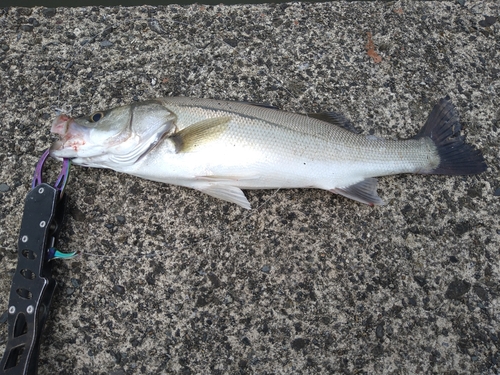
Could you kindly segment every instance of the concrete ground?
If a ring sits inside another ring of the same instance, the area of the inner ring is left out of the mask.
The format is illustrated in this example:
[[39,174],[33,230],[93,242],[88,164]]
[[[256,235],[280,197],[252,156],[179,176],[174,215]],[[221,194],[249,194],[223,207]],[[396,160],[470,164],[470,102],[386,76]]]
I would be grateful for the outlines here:
[[[468,373],[497,374],[500,370],[500,204],[499,200],[500,36],[499,4],[495,1],[465,1],[451,2],[349,2],[222,6],[175,6],[120,8],[0,9],[0,307],[6,311],[11,278],[17,262],[17,235],[35,161],[54,139],[48,129],[59,108],[78,115],[152,97],[179,95],[269,103],[290,111],[309,112],[335,110],[346,115],[362,133],[395,138],[411,137],[419,130],[435,102],[448,94],[458,108],[468,141],[483,150],[489,169],[479,176],[456,177],[408,175],[380,178],[379,194],[388,204],[372,208],[320,190],[251,191],[246,194],[256,210],[248,211],[188,189],[155,183],[106,170],[74,167],[67,191],[70,199],[68,220],[58,247],[65,251],[80,250],[84,255],[72,261],[57,261],[55,272],[59,285],[43,341],[39,374],[187,374]],[[55,177],[60,163],[50,162],[48,176]],[[0,330],[0,352],[5,347],[6,324]]]

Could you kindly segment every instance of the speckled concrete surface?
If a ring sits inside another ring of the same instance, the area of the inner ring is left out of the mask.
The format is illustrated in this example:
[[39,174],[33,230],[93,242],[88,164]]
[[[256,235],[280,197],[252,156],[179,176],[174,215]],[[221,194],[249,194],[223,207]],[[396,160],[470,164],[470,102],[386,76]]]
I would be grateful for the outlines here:
[[[6,310],[10,280],[16,264],[17,234],[34,164],[53,138],[48,130],[57,108],[71,109],[74,116],[118,104],[160,96],[185,95],[269,103],[294,112],[334,110],[344,113],[363,132],[389,137],[408,137],[415,134],[438,99],[449,94],[459,111],[469,141],[482,149],[490,169],[475,177],[397,176],[380,179],[379,194],[388,204],[374,209],[319,190],[257,191],[246,194],[256,209],[249,212],[191,190],[150,182],[104,170],[74,167],[68,190],[70,197],[69,217],[60,246],[63,250],[81,250],[85,255],[73,261],[58,262],[55,270],[59,284],[40,357],[40,374],[231,374],[406,373],[499,373],[500,186],[499,167],[500,22],[498,2],[466,1],[464,6],[453,2],[425,2],[288,4],[249,6],[176,6],[124,8],[29,9],[15,8],[0,10],[0,259],[0,307]],[[6,324],[0,328],[1,352],[5,344]],[[49,174],[56,175],[58,164],[52,161]]]

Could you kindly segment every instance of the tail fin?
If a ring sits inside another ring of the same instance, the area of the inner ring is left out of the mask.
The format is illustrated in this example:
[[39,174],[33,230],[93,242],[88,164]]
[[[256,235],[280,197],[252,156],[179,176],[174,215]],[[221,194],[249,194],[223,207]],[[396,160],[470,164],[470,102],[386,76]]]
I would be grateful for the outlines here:
[[439,101],[435,106],[429,116],[425,124],[418,134],[414,138],[416,139],[424,137],[428,137],[433,140],[437,148],[440,159],[440,163],[437,168],[426,173],[427,174],[462,175],[478,174],[486,170],[487,166],[482,155],[481,151],[476,149],[471,145],[465,143],[465,136],[460,135],[461,126],[459,120],[457,111],[448,96]]

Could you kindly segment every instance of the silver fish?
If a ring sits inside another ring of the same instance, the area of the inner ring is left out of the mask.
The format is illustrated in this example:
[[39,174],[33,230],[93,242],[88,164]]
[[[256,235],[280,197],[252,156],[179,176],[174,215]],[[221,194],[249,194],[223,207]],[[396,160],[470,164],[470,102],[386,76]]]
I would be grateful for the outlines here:
[[338,113],[328,113],[308,116],[255,105],[227,101],[181,97],[172,97],[150,100],[95,113],[87,117],[71,118],[65,115],[58,116],[52,125],[51,131],[61,137],[51,146],[51,155],[57,159],[70,158],[74,164],[90,167],[107,168],[151,180],[189,187],[249,209],[250,205],[241,189],[316,188],[327,190],[370,205],[380,205],[384,203],[377,194],[375,177],[405,173],[464,175],[482,173],[487,167],[480,151],[465,143],[457,113],[449,98],[442,98],[431,112],[426,123],[414,138],[403,140],[391,140],[358,134],[347,129],[348,121]]

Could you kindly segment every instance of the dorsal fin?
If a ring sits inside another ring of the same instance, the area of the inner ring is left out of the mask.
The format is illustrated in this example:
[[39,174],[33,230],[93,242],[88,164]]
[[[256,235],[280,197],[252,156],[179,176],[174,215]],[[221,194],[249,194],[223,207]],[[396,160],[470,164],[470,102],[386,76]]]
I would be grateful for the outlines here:
[[[233,118],[240,117],[245,117],[254,120],[263,121],[285,129],[298,132],[318,138],[329,141],[339,136],[339,134],[357,136],[352,130],[345,130],[346,119],[333,115],[328,116],[329,122],[315,118],[315,115],[309,117],[304,114],[287,112],[280,110],[273,109],[235,102],[207,99],[179,97],[171,97],[162,99],[167,108],[173,107],[182,108],[189,112],[194,111],[198,111],[200,107],[216,116],[219,116],[224,113]],[[335,124],[341,126],[332,126],[333,117],[338,119]]]
[[[339,113],[331,111],[332,112],[308,113],[304,116],[310,117],[326,122],[330,123],[357,134],[361,134],[360,133],[349,120]],[[281,109],[270,104],[262,103],[242,102],[240,103],[248,104],[259,107],[277,110]]]
[[281,109],[273,105],[267,103],[263,103],[245,102],[241,102],[241,103],[259,107],[271,109],[278,110]]
[[333,112],[310,113],[306,116],[330,123],[345,129],[354,133],[359,134],[360,132],[354,127],[350,121],[341,114],[331,111]]

